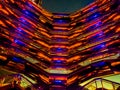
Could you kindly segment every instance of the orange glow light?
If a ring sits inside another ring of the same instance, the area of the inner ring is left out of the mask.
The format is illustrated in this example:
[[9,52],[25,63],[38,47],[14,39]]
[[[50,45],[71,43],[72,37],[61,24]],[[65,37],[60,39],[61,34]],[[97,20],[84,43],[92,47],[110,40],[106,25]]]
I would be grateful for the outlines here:
[[51,58],[48,57],[42,53],[38,53],[38,56],[45,59],[49,61],[51,61]]

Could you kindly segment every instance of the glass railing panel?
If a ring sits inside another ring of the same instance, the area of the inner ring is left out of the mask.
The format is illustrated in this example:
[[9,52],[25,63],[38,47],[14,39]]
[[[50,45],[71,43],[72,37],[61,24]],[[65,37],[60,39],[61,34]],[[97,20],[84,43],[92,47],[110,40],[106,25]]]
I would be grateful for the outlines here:
[[96,86],[96,88],[102,88],[103,87],[101,79],[97,79],[95,80]]
[[114,90],[114,88],[112,82],[107,81],[103,80],[102,81],[103,88],[110,90]]
[[83,90],[85,89],[86,90],[96,90],[96,82],[94,81],[89,84],[85,86]]
[[22,75],[18,74],[10,74],[12,75],[8,75],[0,77],[0,87],[3,87],[8,85],[13,86],[13,83],[16,82],[14,83],[22,88],[24,88],[31,87],[36,88],[32,86],[34,86],[35,82],[34,83],[28,79],[29,78]]
[[82,90],[120,90],[120,84],[115,82],[110,81],[105,79],[99,78],[95,78],[97,79],[94,79],[83,86]]

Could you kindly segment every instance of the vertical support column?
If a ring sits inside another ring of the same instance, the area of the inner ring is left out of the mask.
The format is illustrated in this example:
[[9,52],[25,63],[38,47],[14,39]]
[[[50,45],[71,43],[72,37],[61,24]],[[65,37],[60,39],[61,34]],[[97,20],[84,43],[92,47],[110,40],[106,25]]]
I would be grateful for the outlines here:
[[59,87],[59,89],[61,85],[62,87],[66,85],[67,77],[66,61],[67,60],[68,52],[68,27],[67,27],[69,24],[69,20],[65,19],[67,18],[57,17],[59,18],[54,18],[53,29],[51,32],[52,36],[51,45],[50,51],[52,59],[51,71],[50,80],[53,88],[53,86],[55,87]]

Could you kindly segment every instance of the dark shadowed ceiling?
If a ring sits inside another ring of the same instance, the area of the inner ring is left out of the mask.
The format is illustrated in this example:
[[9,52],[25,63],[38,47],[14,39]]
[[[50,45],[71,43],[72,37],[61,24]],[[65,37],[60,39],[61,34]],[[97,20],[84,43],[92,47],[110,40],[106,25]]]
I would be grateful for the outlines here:
[[49,11],[54,13],[58,12],[62,12],[67,13],[73,12],[79,9],[84,7],[94,1],[96,0],[43,0],[42,2],[42,6]]

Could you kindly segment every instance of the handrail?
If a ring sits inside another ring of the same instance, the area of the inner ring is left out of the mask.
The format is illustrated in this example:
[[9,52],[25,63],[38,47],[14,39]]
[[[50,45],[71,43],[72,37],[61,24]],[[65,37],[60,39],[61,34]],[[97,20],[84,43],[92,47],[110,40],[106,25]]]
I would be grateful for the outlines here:
[[[114,88],[114,85],[113,84],[118,84],[116,85],[120,86],[120,83],[119,83],[109,80],[101,78],[96,78],[92,80],[87,83],[81,87],[80,86],[80,90],[84,90],[85,87],[90,84],[94,82],[96,83],[98,79],[99,80],[101,81],[101,84],[104,80],[105,81],[112,84],[113,88]],[[104,88],[103,85],[102,88]],[[114,90],[116,89],[112,89]],[[97,87],[96,88],[97,90]]]
[[0,78],[8,77],[10,77],[8,76],[13,77],[12,79],[15,77],[13,76],[18,76],[18,75],[22,78],[27,80],[32,86],[33,84],[33,83],[21,74],[12,74],[8,75],[0,76]]

